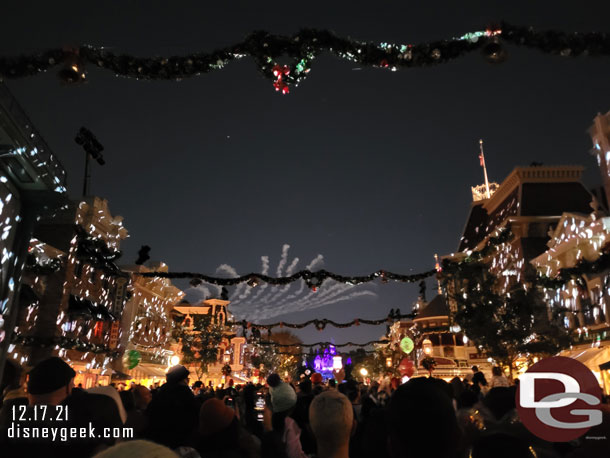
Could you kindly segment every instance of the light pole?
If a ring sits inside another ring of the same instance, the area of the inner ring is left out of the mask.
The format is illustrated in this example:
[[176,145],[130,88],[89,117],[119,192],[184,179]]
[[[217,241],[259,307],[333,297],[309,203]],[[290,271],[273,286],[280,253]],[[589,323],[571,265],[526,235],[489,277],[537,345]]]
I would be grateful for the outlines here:
[[84,127],[81,127],[74,140],[78,144],[82,146],[85,152],[85,167],[83,189],[83,197],[85,197],[89,194],[90,176],[90,168],[89,164],[90,158],[95,159],[101,166],[105,165],[105,161],[101,152],[104,148],[94,135],[89,130]]

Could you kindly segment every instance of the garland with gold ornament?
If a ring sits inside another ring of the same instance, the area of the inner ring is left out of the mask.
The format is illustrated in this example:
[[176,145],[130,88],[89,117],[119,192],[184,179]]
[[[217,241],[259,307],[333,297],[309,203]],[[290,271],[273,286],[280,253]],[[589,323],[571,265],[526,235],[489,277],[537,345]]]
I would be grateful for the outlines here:
[[[567,32],[552,30],[537,30],[532,27],[516,26],[503,22],[459,37],[417,44],[380,43],[355,40],[341,37],[327,30],[305,29],[291,36],[277,35],[262,31],[253,32],[239,43],[207,53],[200,52],[179,56],[149,58],[111,52],[102,47],[88,46],[57,48],[26,55],[11,57],[0,57],[0,77],[22,78],[46,72],[57,66],[61,66],[57,76],[66,84],[82,83],[87,79],[86,65],[108,70],[118,76],[142,80],[170,80],[177,81],[223,69],[229,63],[250,56],[260,72],[270,81],[277,92],[286,94],[309,76],[314,60],[324,53],[329,53],[339,58],[363,66],[395,71],[401,68],[426,67],[451,62],[474,51],[480,51],[489,63],[501,63],[508,57],[504,44],[535,49],[543,53],[570,58],[581,56],[610,56],[610,34],[603,32]],[[280,64],[282,58],[290,60],[289,64]]]

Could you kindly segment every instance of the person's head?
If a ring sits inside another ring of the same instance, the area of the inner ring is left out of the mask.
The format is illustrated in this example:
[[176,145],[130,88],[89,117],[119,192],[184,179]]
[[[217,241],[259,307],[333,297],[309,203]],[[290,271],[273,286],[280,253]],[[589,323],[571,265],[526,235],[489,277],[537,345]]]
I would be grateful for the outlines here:
[[120,392],[119,394],[123,405],[124,409],[128,412],[134,409],[135,407],[135,390],[131,389],[129,390]]
[[329,388],[334,389],[336,388],[337,384],[335,379],[330,379],[329,378],[328,383]]
[[515,389],[511,387],[494,387],[488,392],[483,401],[484,404],[498,421],[508,413],[516,408],[515,393]]
[[315,373],[311,375],[311,381],[313,385],[319,385],[323,383],[323,379],[321,374],[319,373]]
[[174,385],[180,384],[188,386],[189,377],[190,373],[188,369],[181,365],[171,367],[166,374],[166,379],[168,384],[176,384]]
[[87,392],[93,394],[106,396],[112,399],[115,403],[119,414],[124,424],[127,418],[127,414],[124,406],[122,400],[122,398],[126,392],[124,391],[119,392],[115,388],[108,386],[100,386],[96,387],[88,388]]
[[270,388],[273,388],[278,386],[282,383],[281,378],[277,373],[272,373],[267,377],[266,381]]
[[360,399],[360,390],[358,385],[356,381],[352,380],[348,380],[348,381],[344,383],[339,385],[339,391],[343,394],[349,399],[352,404],[357,404]]
[[49,405],[57,405],[64,401],[71,393],[74,386],[74,378],[76,374],[72,368],[60,358],[56,357],[52,357],[39,363],[30,371],[27,385],[28,397],[30,405],[44,404]]
[[312,389],[312,384],[310,379],[306,378],[304,378],[298,385],[299,392],[306,394],[307,394],[311,393]]
[[503,375],[502,370],[499,366],[496,366],[492,367],[492,375],[495,376],[501,376]]
[[478,366],[474,365],[473,365],[471,369],[472,369],[473,373],[475,373],[479,371]]
[[297,401],[297,397],[296,393],[290,384],[281,382],[277,385],[270,387],[272,409],[273,413],[278,413],[287,412],[294,408]]
[[402,385],[395,391],[390,401],[388,411],[388,448],[392,458],[407,458],[425,456],[432,456],[440,458],[448,457],[454,453],[460,438],[460,434],[451,398],[448,392],[446,383],[438,378],[414,378]]
[[134,440],[119,443],[95,455],[94,458],[130,458],[144,456],[148,458],[178,458],[178,455],[168,448],[162,445],[157,444],[153,442],[142,440]]
[[202,405],[199,414],[199,431],[202,436],[207,437],[220,433],[229,427],[235,417],[235,411],[229,407],[222,401],[216,398],[212,398],[205,401]]
[[343,448],[348,448],[350,436],[354,424],[353,411],[352,405],[347,397],[335,390],[329,390],[315,397],[310,405],[309,411],[310,425],[316,440],[319,455],[327,456],[332,454]]
[[152,399],[152,394],[149,389],[142,385],[136,385],[133,390],[134,392],[135,406],[137,409],[144,410],[151,401]]
[[195,382],[192,387],[194,391],[195,390],[199,390],[203,386],[203,382],[199,380]]

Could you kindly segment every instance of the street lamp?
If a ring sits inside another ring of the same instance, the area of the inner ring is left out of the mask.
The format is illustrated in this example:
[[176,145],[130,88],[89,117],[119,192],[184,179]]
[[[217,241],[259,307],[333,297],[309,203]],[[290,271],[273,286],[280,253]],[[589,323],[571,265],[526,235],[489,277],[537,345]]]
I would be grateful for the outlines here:
[[390,368],[391,366],[392,368],[392,357],[387,357],[386,360],[386,367]]
[[170,359],[170,364],[173,366],[175,366],[179,364],[180,360],[179,356],[177,355],[173,355]]
[[432,343],[430,339],[426,338],[422,343],[423,351],[426,355],[430,355],[432,351]]
[[368,370],[364,367],[360,369],[360,373],[363,377],[367,377],[368,375]]

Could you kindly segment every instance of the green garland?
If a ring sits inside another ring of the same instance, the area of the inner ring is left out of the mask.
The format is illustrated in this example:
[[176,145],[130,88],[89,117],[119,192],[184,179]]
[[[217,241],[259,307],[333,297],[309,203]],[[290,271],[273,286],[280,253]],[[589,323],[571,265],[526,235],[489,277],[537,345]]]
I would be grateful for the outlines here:
[[321,270],[313,272],[309,270],[302,270],[286,277],[273,277],[266,275],[254,273],[232,278],[226,278],[214,277],[199,273],[187,272],[136,272],[133,274],[145,277],[155,277],[175,279],[198,279],[207,283],[224,286],[233,286],[244,282],[253,288],[264,282],[273,285],[286,285],[303,279],[310,288],[315,290],[321,286],[325,280],[329,279],[350,285],[358,285],[376,280],[379,277],[384,284],[389,281],[410,282],[417,282],[436,274],[436,269],[417,274],[411,275],[398,274],[382,270],[377,271],[365,276],[349,276],[339,275],[325,270]]
[[[327,30],[305,29],[292,36],[275,35],[262,31],[254,32],[240,43],[208,53],[202,52],[181,56],[146,58],[115,54],[100,47],[86,46],[75,48],[51,49],[34,54],[0,58],[0,75],[9,78],[21,78],[45,72],[58,65],[63,65],[58,75],[65,83],[77,83],[86,80],[85,63],[108,70],[119,76],[147,80],[172,80],[176,81],[222,69],[230,62],[251,56],[261,73],[272,82],[275,89],[286,94],[291,86],[296,86],[309,75],[313,61],[323,53],[328,52],[339,58],[364,66],[395,70],[401,68],[422,67],[447,63],[476,50],[481,50],[489,62],[501,62],[507,57],[501,41],[520,47],[534,48],[544,53],[570,57],[583,55],[600,56],[610,56],[610,36],[606,33],[572,33],[550,30],[537,31],[532,28],[503,23],[480,31],[468,33],[458,38],[417,44],[398,44],[365,42],[339,37]],[[277,60],[283,56],[291,59],[290,65],[278,65]]]
[[76,350],[82,352],[90,352],[96,354],[107,354],[109,357],[114,358],[120,356],[121,352],[112,350],[106,345],[89,343],[75,338],[70,338],[62,336],[57,336],[49,338],[45,338],[37,336],[26,336],[19,334],[14,334],[11,339],[11,343],[18,345],[43,348],[50,347],[58,347],[69,350]]
[[278,347],[318,347],[316,346],[325,347],[330,347],[330,346],[339,348],[340,347],[352,346],[355,347],[364,347],[375,344],[387,344],[390,342],[386,340],[375,340],[364,343],[358,343],[348,342],[340,344],[336,344],[331,342],[320,342],[308,344],[299,343],[291,344],[281,344],[276,342],[270,341],[263,341],[259,342],[259,345],[270,345]]
[[292,323],[280,322],[265,324],[257,324],[248,322],[244,320],[240,322],[226,322],[227,326],[236,326],[240,325],[244,328],[269,330],[276,327],[297,329],[301,329],[312,324],[319,330],[324,330],[328,324],[337,328],[345,328],[362,324],[373,325],[378,325],[392,322],[406,318],[413,319],[416,315],[415,313],[407,314],[400,314],[399,308],[395,311],[392,309],[387,317],[380,319],[372,320],[361,318],[357,318],[349,322],[342,323],[338,323],[332,320],[326,319],[314,319],[299,323]]

